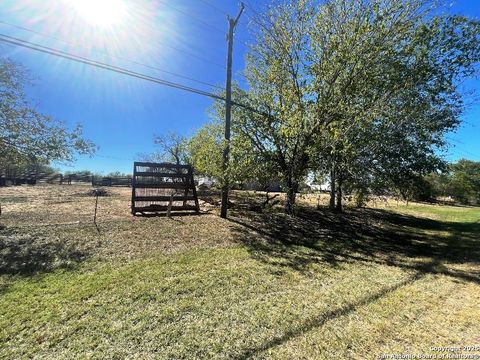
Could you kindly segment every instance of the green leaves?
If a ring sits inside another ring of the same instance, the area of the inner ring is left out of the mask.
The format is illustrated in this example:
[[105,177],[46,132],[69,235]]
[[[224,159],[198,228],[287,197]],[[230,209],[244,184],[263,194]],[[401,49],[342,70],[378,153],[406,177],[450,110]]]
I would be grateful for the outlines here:
[[223,141],[222,137],[223,133],[221,123],[216,122],[207,124],[197,131],[193,137],[188,140],[187,147],[191,163],[195,169],[195,172],[201,174],[215,178],[220,180],[223,179],[222,166]]
[[246,74],[250,87],[245,96],[255,109],[265,109],[265,117],[245,111],[239,119],[238,131],[243,132],[254,151],[274,168],[281,172],[287,186],[294,186],[308,172],[323,167],[330,169],[335,162],[335,172],[341,179],[350,181],[350,185],[364,189],[373,185],[372,180],[386,189],[410,184],[412,179],[441,165],[442,161],[435,155],[434,149],[444,146],[443,134],[457,127],[463,104],[458,84],[461,79],[474,73],[480,59],[479,22],[457,16],[435,16],[433,10],[433,3],[427,0],[390,1],[386,0],[349,1],[331,0],[326,2],[298,1],[273,6],[255,19],[257,43],[252,46],[247,58]]
[[28,82],[27,71],[20,66],[12,62],[0,60],[0,166],[4,167],[7,164],[24,162],[25,163],[42,163],[52,161],[73,161],[75,153],[84,154],[92,154],[95,150],[95,145],[82,137],[82,129],[80,125],[71,130],[62,122],[46,115],[41,114],[30,105],[24,93],[24,87]]
[[468,161],[470,160],[462,159],[450,166],[450,173],[447,180],[448,194],[452,196],[457,200],[463,203],[480,203],[480,162]]

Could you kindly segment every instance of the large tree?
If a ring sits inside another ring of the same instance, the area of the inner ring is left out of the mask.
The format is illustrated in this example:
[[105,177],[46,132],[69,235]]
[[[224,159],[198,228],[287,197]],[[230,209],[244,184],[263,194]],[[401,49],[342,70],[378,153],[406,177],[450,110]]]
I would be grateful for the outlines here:
[[305,2],[301,1],[275,7],[255,19],[257,27],[257,43],[250,48],[247,58],[246,76],[250,86],[247,96],[236,96],[239,102],[246,103],[258,112],[246,110],[236,119],[239,123],[237,127],[250,142],[252,147],[265,163],[271,163],[282,176],[287,195],[285,211],[293,215],[296,193],[301,181],[307,174],[308,157],[306,152],[313,129],[309,123],[314,121],[311,110],[312,102],[311,81],[308,74],[308,32],[313,22],[313,15],[311,6]]
[[[196,171],[205,175],[213,177],[223,184],[224,176],[228,176],[230,185],[249,182],[253,182],[262,187],[266,188],[274,182],[278,182],[279,178],[278,171],[271,166],[272,162],[265,162],[261,155],[252,148],[249,140],[240,127],[241,123],[240,119],[243,113],[242,109],[235,107],[232,112],[233,117],[231,133],[229,164],[226,174],[223,170],[222,163],[222,155],[224,147],[224,103],[218,100],[208,111],[210,121],[199,129],[187,142],[187,147],[190,160]],[[234,92],[238,97],[243,93],[235,83],[234,88]]]
[[253,145],[266,159],[275,163],[282,174],[287,191],[286,212],[292,214],[294,210],[295,196],[300,182],[312,166],[312,155],[316,155],[315,147],[324,141],[326,132],[344,127],[344,123],[359,120],[366,121],[373,118],[388,94],[386,81],[380,82],[379,71],[386,67],[388,51],[398,39],[397,33],[411,19],[401,14],[402,10],[392,5],[381,9],[372,4],[340,1],[326,1],[320,5],[312,1],[298,1],[273,7],[256,20],[258,27],[257,43],[249,53],[246,73],[251,87],[248,96],[253,105],[262,110],[263,114],[245,113],[243,128]]
[[73,161],[76,153],[85,154],[92,154],[95,149],[94,144],[82,137],[82,129],[80,125],[70,130],[63,122],[38,112],[25,96],[25,86],[29,84],[29,73],[20,65],[8,60],[0,59],[0,168],[10,165],[24,163],[43,164],[53,161]]
[[221,182],[223,174],[222,167],[223,135],[223,128],[221,123],[217,121],[211,121],[200,128],[196,132],[188,141],[187,146],[190,160],[197,173],[214,178]]
[[444,136],[446,132],[454,130],[460,122],[459,116],[464,108],[463,95],[459,90],[458,84],[464,77],[474,74],[480,58],[479,23],[462,17],[454,16],[423,18],[410,32],[401,46],[394,47],[394,62],[383,75],[389,78],[398,78],[403,85],[396,91],[384,88],[389,95],[382,104],[382,112],[374,114],[373,121],[356,121],[352,117],[352,121],[334,127],[332,132],[327,133],[328,137],[333,140],[333,145],[325,157],[333,166],[332,177],[337,186],[332,193],[337,192],[337,210],[341,208],[342,184],[345,180],[362,189],[369,187],[369,183],[379,189],[397,190],[405,199],[416,193],[415,187],[422,184],[422,176],[445,165],[438,152],[445,146]]
[[[257,40],[248,53],[246,73],[250,86],[247,96],[237,98],[257,111],[244,111],[239,126],[255,150],[267,161],[273,163],[281,173],[287,190],[286,213],[293,213],[296,193],[299,183],[309,170],[317,168],[320,160],[330,165],[333,175],[354,171],[353,166],[366,156],[364,149],[378,150],[378,145],[387,139],[392,152],[401,145],[401,141],[391,142],[396,131],[405,131],[401,138],[409,143],[404,154],[423,160],[435,145],[440,144],[441,135],[456,124],[461,106],[456,90],[459,79],[472,73],[478,60],[478,23],[461,17],[433,17],[430,1],[414,0],[397,1],[389,0],[371,0],[359,1],[331,0],[320,3],[313,1],[299,0],[271,7],[255,20]],[[368,132],[376,127],[386,129],[382,133],[386,138],[369,138]],[[384,162],[377,168],[386,169],[389,162]],[[403,164],[406,158],[400,157],[397,162]],[[341,200],[341,183],[337,194]]]

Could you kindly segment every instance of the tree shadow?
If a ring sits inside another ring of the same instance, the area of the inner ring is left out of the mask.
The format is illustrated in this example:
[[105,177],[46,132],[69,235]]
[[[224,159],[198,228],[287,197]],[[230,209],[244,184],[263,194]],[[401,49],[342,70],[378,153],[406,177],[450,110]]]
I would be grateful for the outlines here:
[[[234,228],[236,241],[245,244],[254,258],[274,266],[277,272],[286,267],[306,273],[310,264],[323,263],[329,266],[336,266],[346,262],[371,262],[402,267],[408,269],[425,271],[425,262],[434,262],[437,266],[428,268],[428,272],[449,275],[462,280],[480,283],[480,277],[478,273],[447,270],[441,263],[458,264],[469,262],[478,262],[480,258],[480,223],[466,223],[446,222],[416,217],[378,209],[359,209],[351,210],[346,214],[336,214],[325,208],[317,210],[310,208],[300,208],[297,217],[290,217],[280,213],[257,213],[237,210],[233,212],[230,220],[240,225]],[[438,236],[438,231],[445,232],[445,236]]]
[[268,350],[284,343],[314,329],[319,328],[329,321],[339,317],[347,315],[358,308],[374,302],[394,291],[411,284],[425,276],[425,274],[421,272],[417,272],[405,280],[404,280],[396,284],[382,289],[376,293],[360,299],[359,300],[322,313],[314,317],[312,317],[287,331],[262,344],[245,349],[241,354],[234,357],[234,359],[247,359],[258,353]]
[[17,231],[17,229],[5,228],[0,231],[0,275],[12,275],[29,276],[40,273],[46,273],[60,268],[65,269],[71,269],[77,266],[81,262],[85,261],[91,254],[78,249],[78,246],[65,240],[61,240],[49,241],[32,234]]
[[[271,271],[280,274],[288,268],[310,276],[309,266],[313,264],[324,264],[331,267],[339,266],[343,263],[373,263],[404,268],[413,273],[409,278],[358,300],[320,314],[292,326],[292,328],[268,341],[244,350],[235,358],[244,359],[282,344],[311,330],[322,326],[328,321],[355,311],[357,308],[378,300],[391,292],[408,285],[430,274],[443,274],[451,277],[458,281],[480,283],[480,273],[448,269],[443,264],[478,262],[480,258],[480,223],[459,223],[439,221],[394,213],[386,210],[370,209],[351,210],[346,214],[336,214],[325,208],[314,210],[310,208],[301,208],[297,217],[290,217],[280,213],[260,213],[236,211],[231,213],[230,220],[239,225],[234,228],[237,241],[245,245],[254,259],[270,265]],[[434,236],[438,231],[445,232],[445,236]]]

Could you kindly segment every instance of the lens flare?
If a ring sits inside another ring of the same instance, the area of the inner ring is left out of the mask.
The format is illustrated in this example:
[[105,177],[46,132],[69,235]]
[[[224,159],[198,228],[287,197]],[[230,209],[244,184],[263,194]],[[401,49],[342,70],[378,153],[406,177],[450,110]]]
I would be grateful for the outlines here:
[[88,22],[95,26],[108,27],[121,23],[127,14],[127,6],[123,0],[68,0],[69,5],[73,7],[78,14]]

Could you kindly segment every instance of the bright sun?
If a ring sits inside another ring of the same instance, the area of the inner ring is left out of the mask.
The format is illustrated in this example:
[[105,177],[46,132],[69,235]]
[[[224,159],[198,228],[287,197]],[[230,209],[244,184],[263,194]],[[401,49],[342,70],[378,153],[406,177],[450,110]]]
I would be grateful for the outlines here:
[[123,0],[70,0],[69,3],[75,8],[76,12],[93,25],[105,27],[115,25],[121,22],[127,13],[127,6]]

